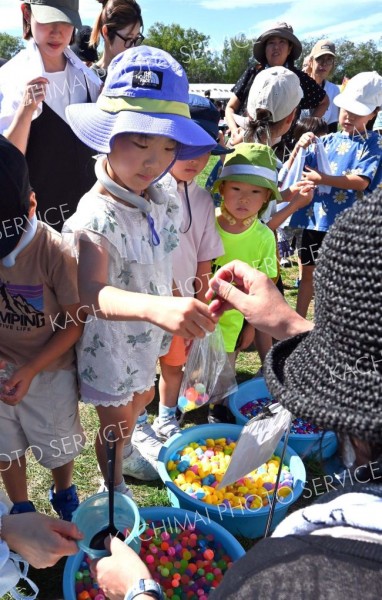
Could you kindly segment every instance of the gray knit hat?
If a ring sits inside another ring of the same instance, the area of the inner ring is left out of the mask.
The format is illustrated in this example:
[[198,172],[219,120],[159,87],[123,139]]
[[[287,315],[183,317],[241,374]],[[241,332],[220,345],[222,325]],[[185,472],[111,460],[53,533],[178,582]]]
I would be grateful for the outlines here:
[[315,275],[315,303],[316,311],[315,326],[312,331],[277,343],[267,355],[264,371],[267,384],[274,397],[297,417],[302,417],[326,429],[352,434],[362,440],[381,443],[382,435],[382,245],[381,241],[382,221],[382,189],[340,214],[324,240]]

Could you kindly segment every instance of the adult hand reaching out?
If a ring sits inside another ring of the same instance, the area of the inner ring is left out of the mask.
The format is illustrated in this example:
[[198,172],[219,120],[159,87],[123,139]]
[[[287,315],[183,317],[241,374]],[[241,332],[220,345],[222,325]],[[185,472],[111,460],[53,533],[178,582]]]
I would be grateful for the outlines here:
[[236,260],[228,263],[217,271],[209,283],[210,288],[205,296],[211,301],[209,309],[213,317],[219,317],[226,311],[234,308],[240,311],[244,317],[253,327],[270,334],[275,338],[280,340],[309,330],[313,327],[312,323],[304,319],[291,308],[277,289],[274,283],[264,274],[244,263]]
[[75,524],[34,512],[15,514],[2,516],[1,539],[6,542],[10,549],[18,553],[35,568],[44,568],[52,566],[64,556],[75,555],[78,551],[77,541],[83,537]]
[[[105,540],[105,545],[111,552],[111,556],[96,560],[93,560],[90,564],[91,573],[96,578],[99,585],[111,600],[122,600],[129,589],[141,579],[150,579],[152,578],[148,569],[136,552],[116,537]],[[152,596],[145,594],[140,594],[138,598],[151,598]]]

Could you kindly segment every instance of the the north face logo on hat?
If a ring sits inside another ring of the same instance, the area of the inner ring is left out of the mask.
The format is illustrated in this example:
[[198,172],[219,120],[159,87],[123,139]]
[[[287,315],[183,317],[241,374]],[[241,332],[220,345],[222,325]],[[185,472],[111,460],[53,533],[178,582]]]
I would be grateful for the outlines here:
[[140,87],[141,88],[161,90],[162,89],[163,73],[160,71],[146,70],[141,70],[137,71],[134,71],[133,74],[132,84],[134,88]]

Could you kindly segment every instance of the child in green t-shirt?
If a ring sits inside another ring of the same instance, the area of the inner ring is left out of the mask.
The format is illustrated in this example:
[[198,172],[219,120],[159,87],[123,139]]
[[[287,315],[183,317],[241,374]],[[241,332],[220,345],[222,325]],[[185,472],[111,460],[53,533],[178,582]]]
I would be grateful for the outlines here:
[[[223,200],[217,220],[217,227],[223,243],[225,252],[223,256],[214,261],[214,267],[218,268],[235,259],[239,259],[267,274],[271,278],[277,278],[277,269],[276,246],[274,234],[260,219],[261,214],[266,208],[270,200],[281,200],[277,184],[276,158],[272,148],[261,144],[243,143],[236,146],[234,153],[227,157],[219,178],[215,182],[214,188],[220,192]],[[255,340],[257,349],[262,361],[271,346],[271,337],[252,328],[238,311],[233,310],[224,314],[220,320],[226,349],[233,367],[238,352],[248,347]]]

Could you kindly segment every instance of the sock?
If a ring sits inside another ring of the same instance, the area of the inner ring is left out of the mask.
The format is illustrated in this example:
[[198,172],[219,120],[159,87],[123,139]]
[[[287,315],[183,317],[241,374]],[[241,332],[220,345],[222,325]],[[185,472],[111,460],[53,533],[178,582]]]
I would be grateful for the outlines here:
[[119,484],[114,486],[114,490],[117,492],[123,493],[126,491],[127,487],[125,482],[123,478],[122,480]]
[[145,410],[143,414],[139,415],[139,416],[137,420],[137,425],[142,425],[147,422],[148,416],[148,414],[146,410]]
[[159,411],[158,416],[160,421],[163,422],[170,420],[175,417],[176,413],[176,406],[174,407],[169,407],[165,406],[160,403],[159,406]]
[[123,459],[124,459],[128,458],[131,454],[133,450],[133,447],[131,443],[124,445],[123,454]]

